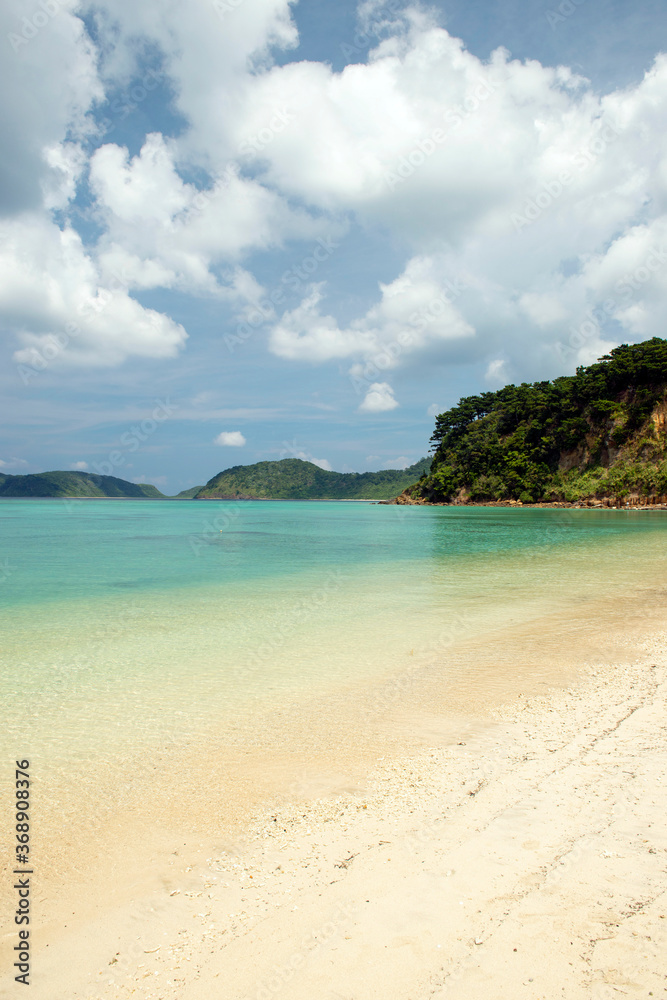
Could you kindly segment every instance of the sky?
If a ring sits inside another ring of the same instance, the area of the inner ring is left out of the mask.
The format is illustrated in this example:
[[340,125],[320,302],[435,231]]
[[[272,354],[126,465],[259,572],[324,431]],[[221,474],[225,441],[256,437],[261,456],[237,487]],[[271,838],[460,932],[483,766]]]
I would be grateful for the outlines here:
[[659,0],[456,0],[417,5],[396,0],[112,0],[5,0],[0,10],[2,149],[0,156],[0,317],[2,430],[0,472],[12,474],[72,468],[153,484],[172,495],[235,465],[297,456],[341,472],[406,467],[427,453],[435,415],[471,393],[572,373],[618,345],[666,335],[667,302],[667,13]]

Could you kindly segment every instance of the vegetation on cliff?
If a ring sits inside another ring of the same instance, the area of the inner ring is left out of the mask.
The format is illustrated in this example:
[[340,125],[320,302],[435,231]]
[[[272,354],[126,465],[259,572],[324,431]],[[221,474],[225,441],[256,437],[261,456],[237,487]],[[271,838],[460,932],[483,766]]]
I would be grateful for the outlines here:
[[430,460],[426,458],[404,470],[385,470],[374,473],[341,473],[324,470],[312,463],[298,459],[262,462],[246,466],[237,466],[226,470],[211,479],[196,495],[197,499],[223,498],[268,499],[389,499],[415,482],[416,477],[426,473],[430,466]]
[[135,499],[164,498],[163,494],[153,485],[132,483],[115,477],[75,471],[54,471],[42,473],[25,475],[14,475],[0,474],[0,497],[42,497],[46,498],[63,497],[119,497]]
[[198,493],[205,488],[201,485],[199,485],[182,491],[170,499],[191,499],[195,498]]
[[667,495],[667,341],[657,337],[636,345],[620,345],[591,366],[578,368],[575,375],[537,383],[506,386],[500,390],[462,398],[456,406],[438,416],[432,440],[435,450],[431,471],[408,491],[413,497],[436,501],[480,501],[516,499],[526,502],[561,500],[574,501],[584,498]]

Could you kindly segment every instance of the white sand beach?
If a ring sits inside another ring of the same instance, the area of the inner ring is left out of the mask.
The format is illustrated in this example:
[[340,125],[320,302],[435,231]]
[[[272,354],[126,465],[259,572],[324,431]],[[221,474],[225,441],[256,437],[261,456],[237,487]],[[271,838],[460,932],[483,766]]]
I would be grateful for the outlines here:
[[[516,696],[484,720],[463,717],[408,757],[377,761],[363,787],[310,799],[304,786],[291,800],[256,817],[244,837],[210,853],[210,844],[175,846],[158,878],[142,879],[140,871],[151,871],[151,857],[139,858],[127,894],[109,887],[127,880],[127,871],[111,871],[105,896],[72,891],[38,936],[31,995],[40,1000],[106,1000],[130,997],[163,1000],[219,998],[306,1000],[423,1000],[448,997],[457,1000],[535,1000],[667,996],[667,830],[664,819],[667,766],[667,635],[655,635],[616,663],[583,669],[573,686],[543,695]],[[5,980],[5,996],[19,995],[19,987]]]

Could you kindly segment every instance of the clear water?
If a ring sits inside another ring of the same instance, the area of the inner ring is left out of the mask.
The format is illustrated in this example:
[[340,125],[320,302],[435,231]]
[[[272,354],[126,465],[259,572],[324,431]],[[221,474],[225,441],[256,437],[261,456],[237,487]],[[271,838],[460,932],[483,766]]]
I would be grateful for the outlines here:
[[130,756],[138,747],[198,739],[232,739],[266,708],[382,680],[410,664],[440,656],[445,673],[452,644],[512,623],[537,623],[556,612],[566,616],[593,600],[651,586],[663,577],[667,519],[662,513],[474,508],[406,508],[356,503],[197,502],[0,500],[0,596],[3,630],[3,664],[0,682],[4,724],[1,740],[8,756],[38,754],[56,769],[80,755]]

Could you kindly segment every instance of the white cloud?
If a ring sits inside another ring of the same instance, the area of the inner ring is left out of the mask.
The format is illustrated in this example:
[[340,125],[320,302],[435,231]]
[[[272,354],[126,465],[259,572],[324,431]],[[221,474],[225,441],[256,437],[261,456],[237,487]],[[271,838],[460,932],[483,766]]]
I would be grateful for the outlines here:
[[13,457],[6,461],[0,459],[0,469],[5,469],[26,467],[29,464],[26,460],[14,457]]
[[438,404],[434,403],[427,408],[426,412],[428,416],[434,417],[438,415],[445,409]]
[[359,411],[365,413],[378,413],[392,410],[398,407],[398,403],[394,397],[392,388],[387,382],[371,384],[363,401],[359,407]]
[[300,459],[311,463],[326,471],[332,471],[331,463],[325,459],[319,459],[302,450],[293,454],[292,457]]
[[[280,245],[287,238],[309,238],[331,223],[315,220],[257,181],[241,178],[227,155],[209,162],[214,179],[203,191],[183,180],[175,166],[175,146],[157,133],[148,135],[139,154],[130,161],[126,150],[113,144],[103,145],[87,163],[81,139],[97,131],[89,113],[109,83],[129,84],[147,45],[161,48],[167,71],[193,127],[188,134],[194,146],[199,113],[209,141],[219,135],[208,116],[210,98],[220,103],[214,119],[220,119],[231,80],[246,75],[252,56],[266,57],[269,44],[293,45],[296,37],[287,0],[254,0],[226,20],[211,2],[183,17],[149,1],[144,9],[123,1],[108,5],[59,0],[54,14],[38,12],[47,25],[34,29],[20,0],[8,0],[0,13],[0,31],[10,42],[17,30],[16,51],[1,62],[0,81],[13,100],[5,103],[4,138],[12,153],[0,175],[0,214],[4,205],[17,216],[0,249],[11,257],[11,272],[0,292],[0,319],[24,346],[14,355],[19,364],[119,364],[129,356],[172,357],[187,339],[184,329],[167,316],[141,306],[129,291],[163,287],[221,296],[241,311],[251,303],[245,296],[248,291],[263,292],[251,276],[244,283],[241,269],[234,266],[221,283],[211,270],[219,261],[233,261],[243,251]],[[58,228],[40,210],[66,209],[87,166],[95,202],[92,209],[103,230],[98,246],[85,246],[66,223]],[[75,11],[88,7],[98,30],[94,45]],[[92,303],[93,313],[82,318],[85,303]],[[76,334],[63,334],[67,324],[76,324]],[[199,157],[209,155],[200,142]]]
[[[22,0],[5,0],[0,7],[0,30],[4,51],[0,64],[0,93],[5,95],[2,114],[3,145],[11,154],[4,157],[0,166],[0,216],[40,208],[44,189],[54,207],[72,195],[72,182],[67,178],[78,171],[76,141],[64,143],[68,133],[75,139],[94,130],[87,113],[104,93],[96,70],[96,49],[75,11],[79,4],[74,0],[58,0],[56,14],[45,14],[38,6],[28,9]],[[31,23],[37,13],[48,22],[38,29]]]
[[48,365],[116,365],[131,356],[162,358],[175,356],[187,338],[186,330],[166,316],[144,306],[129,296],[125,288],[103,283],[93,258],[86,252],[79,234],[68,228],[61,230],[42,216],[26,215],[6,223],[0,242],[0,311],[6,325],[24,346],[13,354],[15,362],[41,370]]
[[189,160],[195,160],[216,170],[221,162],[229,158],[230,148],[227,122],[238,103],[238,93],[257,72],[261,77],[271,64],[269,49],[276,46],[286,49],[296,44],[298,36],[291,18],[290,0],[244,0],[238,3],[219,0],[191,5],[185,18],[179,5],[165,5],[159,0],[146,0],[141,5],[129,0],[86,1],[85,6],[95,12],[98,30],[105,43],[103,72],[106,77],[127,82],[136,70],[142,51],[141,41],[147,40],[161,51],[165,71],[174,86],[176,108],[191,125],[182,144]]
[[84,471],[89,468],[88,463],[82,460],[74,462],[70,465],[70,469],[78,471]]
[[520,297],[519,304],[528,318],[539,327],[544,327],[561,323],[567,318],[567,310],[561,300],[555,294],[541,294],[533,292],[527,292]]
[[330,462],[326,459],[319,459],[315,457],[309,452],[299,447],[296,438],[289,442],[284,440],[279,456],[280,460],[287,458],[295,458],[312,463],[327,471],[333,471]]
[[234,262],[248,249],[267,249],[281,245],[288,238],[314,238],[322,230],[322,223],[312,219],[304,210],[289,207],[286,200],[254,180],[241,177],[236,167],[229,165],[206,190],[182,181],[175,164],[176,144],[167,140],[159,133],[148,134],[140,153],[130,160],[127,149],[110,143],[97,149],[90,162],[90,181],[106,231],[99,245],[101,267],[108,276],[119,275],[130,288],[174,287],[191,292],[220,294],[249,303],[262,290],[253,277],[237,268],[230,276],[226,285],[220,286],[211,269],[220,261]]
[[86,166],[86,157],[81,143],[63,142],[44,148],[43,155],[44,160],[51,169],[42,181],[43,204],[46,209],[65,209],[70,201],[75,197],[78,182]]
[[[415,304],[428,305],[432,283],[443,292],[454,275],[465,275],[466,290],[443,315],[384,367],[399,365],[427,348],[440,358],[472,361],[496,353],[500,339],[510,361],[520,372],[564,363],[557,347],[610,290],[617,301],[609,315],[621,326],[605,338],[638,339],[665,329],[664,277],[662,271],[624,297],[616,290],[628,268],[642,268],[642,256],[635,253],[649,232],[658,251],[666,246],[663,229],[667,218],[667,137],[661,123],[667,113],[667,56],[660,56],[639,85],[600,96],[567,69],[514,60],[499,50],[484,64],[424,15],[412,14],[410,32],[381,43],[363,64],[348,66],[341,74],[313,63],[287,64],[247,84],[245,113],[257,120],[273,106],[289,107],[296,120],[262,152],[267,178],[279,191],[301,197],[324,212],[354,212],[365,225],[378,223],[414,250],[400,278],[383,286],[377,306],[343,326],[322,304],[326,290],[320,285],[280,319],[271,334],[271,350],[283,357],[317,362],[356,355],[369,361],[394,341],[396,327],[415,329],[400,306],[410,300],[403,287],[410,278]],[[571,368],[597,349],[590,340],[566,362]],[[448,339],[461,337],[469,340],[454,350]],[[626,270],[611,276],[622,259]]]
[[242,447],[246,444],[246,440],[240,431],[232,431],[230,432],[221,432],[216,438],[214,442],[217,446]]
[[507,365],[505,360],[501,359],[494,359],[488,365],[484,377],[489,384],[496,386],[502,386],[507,384],[509,377],[507,371]]
[[271,332],[270,343],[271,351],[285,358],[313,361],[355,356],[362,356],[370,364],[353,366],[352,375],[367,378],[372,370],[376,373],[402,363],[406,357],[440,341],[452,341],[474,336],[474,329],[461,315],[451,297],[461,295],[463,286],[457,278],[455,284],[447,278],[447,264],[429,256],[411,258],[402,274],[391,283],[380,285],[381,299],[362,317],[342,330],[332,315],[321,315],[320,306],[324,292],[323,283],[314,285],[298,307],[284,314]]
[[[375,303],[352,318],[339,319],[322,282],[308,289],[300,303],[277,317],[269,310],[270,350],[286,360],[319,363],[349,358],[351,375],[369,385],[385,385],[382,373],[402,365],[481,361],[491,366],[501,352],[514,373],[575,366],[613,342],[664,333],[667,317],[667,133],[667,56],[660,56],[641,82],[609,94],[598,94],[568,69],[518,61],[501,49],[482,62],[419,8],[385,16],[377,0],[365,0],[360,14],[389,33],[362,62],[338,71],[312,60],[273,65],[270,47],[296,44],[289,0],[246,0],[238,5],[195,4],[184,18],[178,4],[60,0],[60,11],[34,38],[2,62],[0,81],[12,96],[2,134],[11,153],[0,187],[15,215],[0,251],[0,314],[23,348],[14,357],[24,364],[57,350],[52,363],[116,365],[131,356],[173,357],[185,343],[186,332],[168,316],[140,306],[130,291],[161,288],[220,298],[241,316],[260,301],[264,289],[242,259],[252,251],[266,251],[355,222],[372,231],[379,225],[395,246],[406,247],[404,264],[381,284]],[[106,85],[129,82],[147,48],[157,50],[185,127],[174,140],[150,132],[136,157],[115,143],[104,144],[86,162],[84,137],[93,135],[90,113]],[[66,223],[56,226],[44,212],[67,209],[87,168],[101,237],[95,246],[85,245]],[[0,29],[8,38],[26,15],[20,0],[8,0],[0,13]],[[67,322],[78,322],[82,332],[62,350],[52,346]],[[95,44],[75,11],[87,11],[96,21]],[[86,301],[105,305],[81,322],[80,308]],[[597,331],[579,334],[585,323],[599,325]]]

